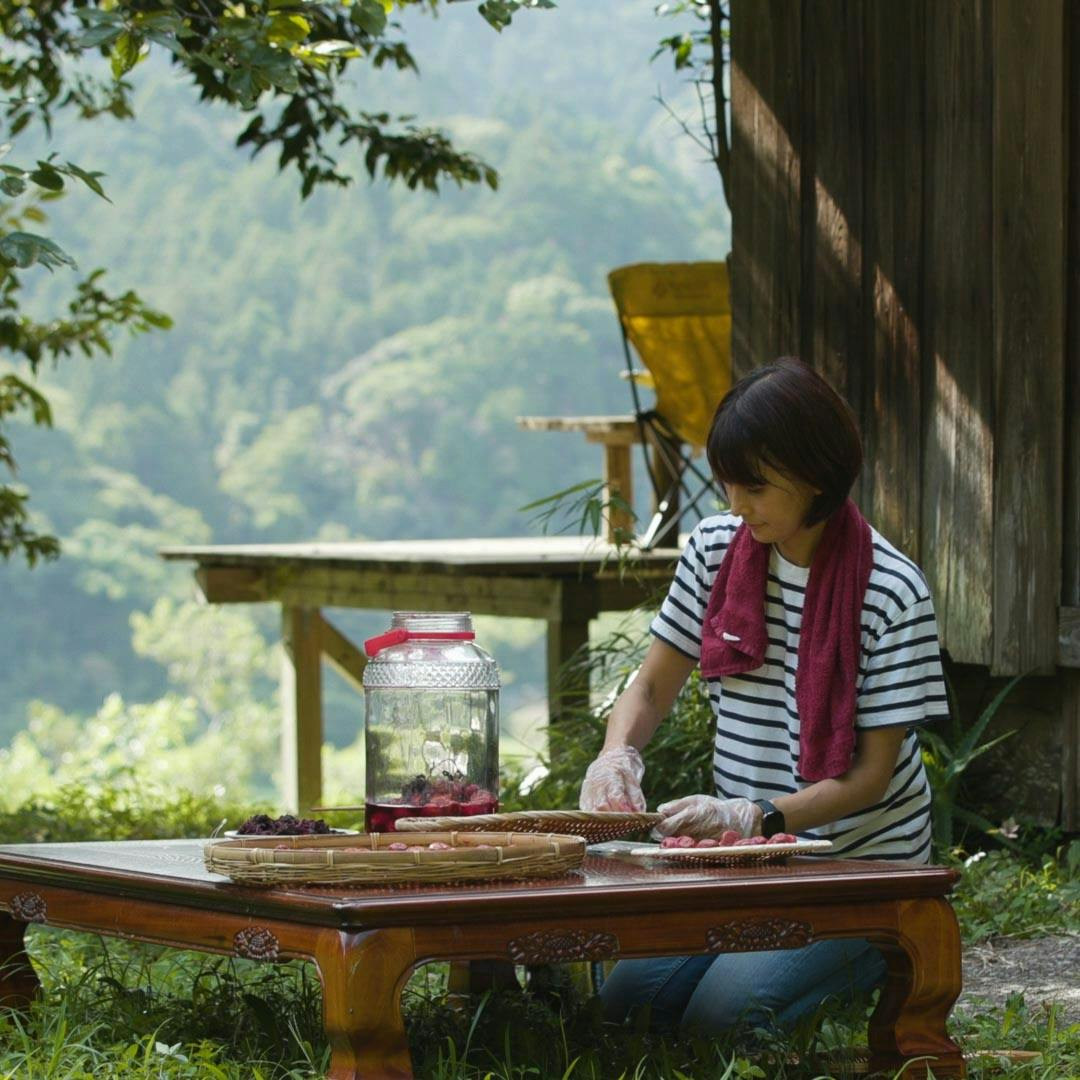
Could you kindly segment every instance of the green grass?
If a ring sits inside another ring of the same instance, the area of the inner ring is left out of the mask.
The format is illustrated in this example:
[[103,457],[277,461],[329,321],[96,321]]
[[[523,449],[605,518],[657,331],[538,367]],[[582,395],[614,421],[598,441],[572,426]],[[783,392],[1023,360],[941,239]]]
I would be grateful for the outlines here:
[[962,879],[950,898],[960,921],[965,942],[973,943],[995,936],[1024,938],[1076,930],[1080,925],[1080,839],[1053,853],[1037,853],[1029,858],[1020,858],[1005,849],[968,855],[955,852],[950,860],[962,870]]
[[[277,1080],[323,1075],[329,1055],[321,1030],[321,995],[313,967],[297,962],[269,966],[37,927],[28,928],[28,947],[43,984],[44,996],[25,1015],[0,1009],[0,1077],[39,1080],[112,1077]],[[680,1080],[702,1078],[778,1080],[844,1080],[847,1070],[829,1066],[830,1054],[865,1043],[865,1022],[870,1007],[844,1010],[826,1007],[804,1028],[783,1038],[760,1031],[713,1040],[680,1040],[649,1034],[642,1016],[634,1026],[602,1024],[594,1001],[577,992],[567,969],[554,969],[555,979],[538,992],[492,994],[455,1005],[446,998],[446,966],[432,963],[415,973],[403,997],[417,1077],[434,1080],[517,1080],[552,1077],[562,1080]],[[970,1068],[973,1080],[1006,1075],[1023,1080],[1059,1080],[1080,1075],[1080,1024],[1065,1028],[1056,1009],[1029,1006],[1017,995],[1003,1008],[955,1012],[951,1030],[965,1050],[1027,1050],[1041,1056],[1003,1071],[996,1058],[977,1059]]]

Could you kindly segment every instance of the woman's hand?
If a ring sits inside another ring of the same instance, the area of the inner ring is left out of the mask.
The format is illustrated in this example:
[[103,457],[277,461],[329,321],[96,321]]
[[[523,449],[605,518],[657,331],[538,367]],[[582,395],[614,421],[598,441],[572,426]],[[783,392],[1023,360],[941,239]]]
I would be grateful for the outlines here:
[[579,802],[580,809],[588,811],[614,811],[643,812],[647,806],[641,787],[641,782],[645,769],[640,753],[631,745],[620,745],[605,750],[589,765],[582,784]]
[[726,830],[735,830],[743,838],[755,835],[760,831],[762,816],[760,808],[746,798],[720,799],[704,795],[693,795],[660,805],[657,809],[665,817],[653,828],[653,833],[660,836],[688,835],[697,838],[718,837]]

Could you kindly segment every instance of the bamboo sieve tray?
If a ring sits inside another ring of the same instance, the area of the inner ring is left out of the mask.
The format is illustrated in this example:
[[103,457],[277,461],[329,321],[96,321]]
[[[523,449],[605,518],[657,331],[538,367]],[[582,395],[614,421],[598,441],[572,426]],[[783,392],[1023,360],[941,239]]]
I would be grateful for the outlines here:
[[651,828],[663,818],[658,813],[594,812],[575,810],[535,810],[468,816],[400,818],[395,824],[397,831],[440,830],[444,829],[487,832],[509,830],[519,833],[557,833],[581,837],[589,844],[612,840]]
[[[581,865],[585,852],[585,842],[577,836],[432,831],[401,836],[395,833],[373,833],[350,836],[249,837],[208,843],[204,849],[204,864],[210,872],[224,875],[241,884],[264,885],[299,883],[379,885],[401,882],[428,883],[560,876]],[[386,851],[391,842],[425,846],[419,851]],[[433,842],[452,844],[452,850],[429,850],[426,845]]]

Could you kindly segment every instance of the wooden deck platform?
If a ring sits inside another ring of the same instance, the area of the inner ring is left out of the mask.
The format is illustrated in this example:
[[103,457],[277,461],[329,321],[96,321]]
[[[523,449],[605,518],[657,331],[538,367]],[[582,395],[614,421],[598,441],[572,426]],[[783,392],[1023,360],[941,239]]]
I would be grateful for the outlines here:
[[589,622],[603,611],[633,609],[667,586],[679,554],[678,548],[621,551],[607,541],[575,536],[168,547],[160,550],[163,559],[193,561],[199,587],[210,603],[279,602],[285,658],[282,676],[283,724],[283,770],[288,805],[301,810],[317,804],[321,796],[322,697],[321,662],[326,659],[359,690],[366,660],[360,650],[321,614],[325,606],[384,610],[459,610],[480,614],[543,619],[547,624],[547,660],[550,716],[556,724],[561,711],[587,699],[588,685],[556,685],[561,666],[588,641]]

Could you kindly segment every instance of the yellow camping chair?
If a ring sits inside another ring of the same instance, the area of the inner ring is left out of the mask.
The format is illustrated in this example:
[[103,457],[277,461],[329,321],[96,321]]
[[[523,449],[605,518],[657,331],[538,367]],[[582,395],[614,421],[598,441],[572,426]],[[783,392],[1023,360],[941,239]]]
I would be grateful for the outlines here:
[[[648,471],[654,490],[656,511],[639,544],[650,549],[674,530],[671,541],[677,540],[679,520],[684,514],[697,511],[703,496],[717,493],[708,466],[699,462],[714,411],[731,384],[731,313],[728,269],[724,262],[642,263],[614,269],[607,277],[620,322],[630,384]],[[655,402],[650,409],[642,404],[640,390],[643,385],[655,391]],[[646,371],[634,370],[631,346]]]

